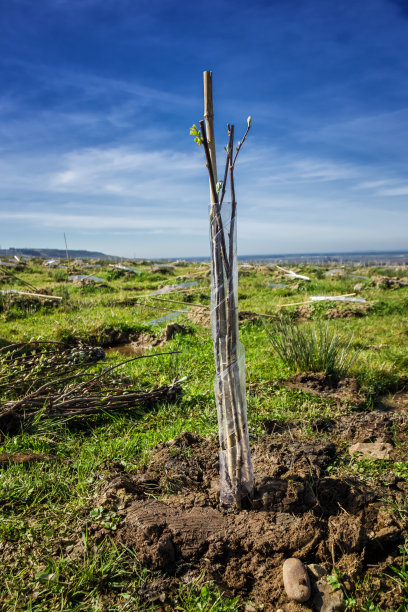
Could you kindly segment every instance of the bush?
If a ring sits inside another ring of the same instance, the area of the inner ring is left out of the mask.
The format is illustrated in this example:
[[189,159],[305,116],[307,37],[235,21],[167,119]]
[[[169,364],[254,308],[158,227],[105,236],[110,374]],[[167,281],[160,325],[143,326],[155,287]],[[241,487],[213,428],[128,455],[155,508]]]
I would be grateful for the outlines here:
[[50,270],[49,275],[54,281],[59,282],[66,282],[68,279],[68,274],[66,270],[64,269],[58,269],[54,270]]
[[283,362],[299,371],[324,372],[338,380],[346,376],[358,355],[358,351],[351,351],[352,338],[346,341],[332,331],[329,325],[319,322],[313,326],[309,325],[298,325],[287,317],[282,317],[271,323],[270,328],[266,328],[273,347]]

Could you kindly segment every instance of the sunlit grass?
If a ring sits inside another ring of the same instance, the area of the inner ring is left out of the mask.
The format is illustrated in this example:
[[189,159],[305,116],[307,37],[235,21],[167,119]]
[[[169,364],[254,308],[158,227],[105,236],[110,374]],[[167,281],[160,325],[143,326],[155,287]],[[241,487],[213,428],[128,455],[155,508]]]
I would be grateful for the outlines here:
[[[116,381],[131,380],[135,388],[146,389],[186,377],[182,384],[183,392],[177,404],[162,403],[151,409],[98,415],[81,422],[40,417],[25,428],[0,442],[0,454],[27,451],[54,455],[55,459],[24,466],[14,465],[0,471],[0,543],[9,547],[0,567],[4,586],[0,593],[0,608],[7,610],[157,610],[161,604],[144,605],[138,598],[138,590],[152,575],[140,566],[132,551],[116,547],[109,539],[94,548],[88,543],[86,525],[100,493],[111,474],[111,466],[118,464],[131,473],[148,461],[155,446],[187,430],[216,439],[218,428],[213,389],[215,371],[210,329],[195,324],[184,316],[176,320],[189,327],[193,334],[179,334],[164,346],[151,349],[147,353],[179,351],[178,355],[139,360],[126,364],[115,371]],[[199,279],[198,290],[169,294],[168,299],[208,304],[210,292],[206,270],[193,265],[181,266],[167,274],[154,274],[148,264],[134,266],[143,269],[142,276],[113,276],[106,264],[89,272],[107,280],[108,288],[83,289],[57,278],[36,263],[17,275],[37,287],[65,296],[60,307],[32,312],[16,309],[10,319],[7,309],[0,312],[0,344],[36,339],[109,343],[109,334],[116,332],[136,333],[147,332],[161,338],[165,324],[155,327],[145,326],[148,321],[181,307],[177,304],[148,301],[141,297],[164,285]],[[363,391],[371,398],[399,387],[408,370],[405,352],[408,330],[407,318],[408,288],[386,290],[368,286],[360,293],[368,300],[371,310],[362,318],[335,319],[328,322],[330,329],[350,343],[350,351],[359,353],[352,371],[363,385]],[[276,355],[260,320],[241,322],[239,334],[246,350],[247,399],[251,441],[264,434],[263,423],[269,419],[285,422],[295,420],[307,435],[315,421],[322,418],[334,418],[347,413],[348,408],[339,406],[329,399],[286,388],[278,381],[289,377],[294,370]],[[240,310],[277,315],[282,304],[306,302],[310,295],[339,295],[352,292],[358,280],[347,278],[321,278],[314,267],[305,270],[314,280],[299,285],[265,268],[240,275]],[[169,595],[167,604],[178,610],[236,611],[242,603],[226,597],[212,585],[196,581]],[[93,368],[98,371],[124,360],[120,355],[113,353]],[[378,465],[356,463],[357,469],[364,468],[363,477],[381,476]],[[81,554],[73,560],[69,548],[80,541],[84,544]],[[268,281],[288,283],[287,291],[277,290],[267,286]],[[300,324],[304,328],[322,320],[317,310],[311,320]],[[1,288],[23,288],[14,280]],[[402,464],[394,469],[406,470]]]

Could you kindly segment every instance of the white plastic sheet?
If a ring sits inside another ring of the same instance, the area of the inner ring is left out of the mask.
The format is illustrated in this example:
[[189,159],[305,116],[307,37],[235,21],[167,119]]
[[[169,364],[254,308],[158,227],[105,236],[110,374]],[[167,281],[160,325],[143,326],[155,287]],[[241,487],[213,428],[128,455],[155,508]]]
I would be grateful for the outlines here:
[[109,264],[111,268],[112,267],[121,270],[131,272],[138,275],[141,275],[142,272],[139,270],[125,266],[117,264],[116,265],[112,264]]
[[189,282],[172,285],[166,286],[148,295],[150,296],[155,295],[159,295],[168,293],[178,289],[186,288],[199,285],[196,281],[192,281],[194,282]]
[[301,275],[296,273],[292,271],[290,271],[284,275],[287,277],[293,279],[299,279],[308,281],[312,280],[310,278],[304,275]]
[[363,303],[367,302],[365,298],[358,297],[338,296],[310,296],[310,300],[313,301],[337,301],[346,302]]
[[188,310],[187,308],[186,308],[179,311],[176,311],[169,314],[150,321],[146,323],[148,325],[155,326],[167,321],[171,320],[177,317]]
[[76,275],[72,276],[68,276],[68,280],[74,281],[77,280],[90,280],[96,282],[105,282],[105,280],[101,278],[95,276],[89,275]]

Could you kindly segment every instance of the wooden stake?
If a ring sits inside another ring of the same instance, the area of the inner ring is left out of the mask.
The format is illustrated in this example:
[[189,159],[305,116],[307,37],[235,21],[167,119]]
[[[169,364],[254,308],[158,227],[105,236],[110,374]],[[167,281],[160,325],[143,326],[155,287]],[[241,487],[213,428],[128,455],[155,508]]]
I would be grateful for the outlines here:
[[[208,143],[212,165],[215,183],[217,183],[217,176],[216,153],[215,145],[214,126],[213,100],[212,89],[212,71],[204,71],[203,75],[204,81],[204,116]],[[213,194],[211,189],[212,202],[216,202],[216,194]]]
[[9,295],[26,295],[35,297],[40,298],[44,298],[50,300],[61,300],[64,298],[57,296],[53,296],[35,293],[29,292],[18,291],[14,291]]
[[64,231],[64,238],[66,250],[66,257],[69,265],[70,259],[69,261],[69,256],[67,244],[66,235]]

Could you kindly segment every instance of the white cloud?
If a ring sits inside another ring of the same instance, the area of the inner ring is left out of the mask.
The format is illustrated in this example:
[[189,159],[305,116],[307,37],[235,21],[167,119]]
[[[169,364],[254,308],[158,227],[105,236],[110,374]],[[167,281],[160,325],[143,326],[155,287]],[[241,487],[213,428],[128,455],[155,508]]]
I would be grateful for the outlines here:
[[378,191],[378,195],[383,196],[407,196],[408,194],[408,185],[403,186],[391,188],[381,189]]
[[196,155],[188,155],[169,150],[159,151],[139,151],[124,147],[98,149],[93,148],[71,152],[63,155],[59,163],[63,170],[51,172],[48,181],[47,189],[51,191],[90,194],[113,193],[124,196],[139,197],[150,199],[157,197],[157,188],[160,187],[160,196],[166,189],[166,184],[170,188],[178,184],[181,197],[184,186],[181,181],[182,177],[186,180],[190,180],[203,169],[203,164]]
[[115,230],[131,231],[135,232],[140,231],[152,233],[157,233],[161,232],[181,234],[186,233],[202,235],[208,233],[208,227],[201,227],[197,222],[197,217],[190,215],[179,216],[171,215],[164,211],[159,211],[154,215],[142,213],[136,207],[132,214],[115,216],[82,214],[84,215],[62,214],[53,212],[5,211],[0,211],[0,219],[6,221],[25,222],[40,227],[60,229],[64,228],[72,230],[84,230],[95,232]]

